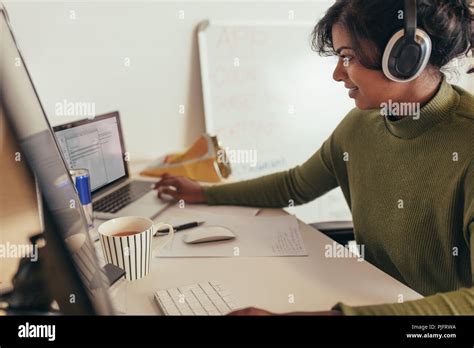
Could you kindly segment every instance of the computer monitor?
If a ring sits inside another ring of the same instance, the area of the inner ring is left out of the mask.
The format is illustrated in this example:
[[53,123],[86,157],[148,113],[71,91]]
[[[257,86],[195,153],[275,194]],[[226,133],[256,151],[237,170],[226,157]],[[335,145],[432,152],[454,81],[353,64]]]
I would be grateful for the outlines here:
[[[13,133],[17,143],[21,149],[22,160],[26,160],[28,166],[35,178],[40,192],[43,212],[43,232],[46,242],[43,262],[48,281],[48,286],[61,311],[66,314],[111,314],[113,311],[107,291],[107,281],[104,273],[99,266],[95,250],[88,233],[84,213],[55,138],[13,35],[5,8],[0,4],[0,115]],[[8,161],[2,161],[2,165],[8,165]]]

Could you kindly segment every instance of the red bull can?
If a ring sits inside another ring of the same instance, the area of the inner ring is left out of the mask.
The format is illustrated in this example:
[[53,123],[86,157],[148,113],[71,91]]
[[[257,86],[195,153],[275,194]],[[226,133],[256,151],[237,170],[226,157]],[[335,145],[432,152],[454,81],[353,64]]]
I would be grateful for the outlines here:
[[76,169],[71,169],[70,174],[77,192],[81,204],[83,208],[89,230],[94,227],[93,220],[92,201],[91,194],[90,175],[88,170],[83,168],[78,168]]

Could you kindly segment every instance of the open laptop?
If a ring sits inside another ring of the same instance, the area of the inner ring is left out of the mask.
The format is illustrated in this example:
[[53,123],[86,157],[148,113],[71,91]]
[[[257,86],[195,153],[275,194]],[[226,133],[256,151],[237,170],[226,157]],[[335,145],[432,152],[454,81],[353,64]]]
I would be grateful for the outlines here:
[[118,111],[106,114],[98,116],[93,119],[85,119],[54,127],[54,132],[65,161],[69,168],[85,168],[89,170],[93,205],[94,217],[101,219],[109,219],[122,216],[141,216],[153,218],[169,205],[156,197],[156,192],[152,189],[150,181],[130,180],[127,163],[128,155],[125,150],[124,141]]

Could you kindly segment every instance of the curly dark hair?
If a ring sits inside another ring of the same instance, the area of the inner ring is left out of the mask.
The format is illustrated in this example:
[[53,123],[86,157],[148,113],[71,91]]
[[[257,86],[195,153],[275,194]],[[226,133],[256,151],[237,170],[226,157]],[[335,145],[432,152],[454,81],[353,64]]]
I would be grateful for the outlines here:
[[[337,0],[335,4],[330,7],[323,18],[317,23],[312,34],[312,48],[322,56],[335,55],[332,34],[332,27],[336,24],[342,25],[349,34],[356,56],[362,65],[370,69],[381,70],[381,60],[386,45],[393,34],[403,28],[404,24],[402,13],[404,6],[404,0]],[[468,54],[473,49],[474,35],[474,17],[473,6],[467,3],[471,0],[419,0],[417,4],[417,15],[418,27],[427,32],[432,41],[432,52],[428,63],[439,70],[452,60]],[[370,50],[362,49],[362,44],[369,44]],[[474,72],[474,67],[467,72]]]

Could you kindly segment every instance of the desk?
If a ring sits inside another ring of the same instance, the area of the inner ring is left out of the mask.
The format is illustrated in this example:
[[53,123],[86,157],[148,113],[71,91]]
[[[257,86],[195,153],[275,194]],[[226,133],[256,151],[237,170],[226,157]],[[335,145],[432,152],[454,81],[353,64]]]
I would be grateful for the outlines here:
[[[131,282],[123,280],[112,289],[111,293],[113,302],[120,313],[154,315],[161,314],[152,294],[156,289],[182,286],[209,280],[218,280],[231,291],[241,307],[253,306],[279,313],[294,311],[309,311],[328,310],[338,302],[354,305],[378,304],[398,301],[401,294],[404,301],[419,299],[422,296],[364,260],[360,262],[355,258],[326,258],[324,254],[325,246],[334,243],[331,239],[310,226],[299,221],[300,230],[309,256],[303,257],[269,257],[195,258],[152,258],[150,274],[145,278]],[[279,209],[263,209],[258,216],[274,216],[287,214]],[[170,207],[154,220],[161,221],[172,215],[177,207]],[[289,301],[290,294],[294,298],[294,302]]]
[[[339,301],[354,305],[360,305],[393,302],[397,302],[401,294],[405,301],[421,298],[422,296],[365,261],[360,262],[355,258],[325,258],[324,247],[334,242],[323,234],[300,221],[299,226],[309,257],[261,257],[253,258],[243,257],[221,258],[152,258],[151,273],[145,278],[132,282],[122,280],[111,289],[112,300],[119,313],[134,314],[160,314],[153,295],[154,289],[176,287],[209,280],[219,280],[231,291],[242,307],[254,306],[277,312],[326,310]],[[263,209],[258,215],[265,216],[274,216],[286,214],[282,209]],[[177,207],[169,207],[155,221],[162,221],[176,212]],[[6,240],[12,242],[16,236],[1,235]],[[96,244],[99,256],[102,252],[98,241]],[[295,299],[292,304],[289,300],[289,296]],[[20,215],[14,217],[17,224]]]

